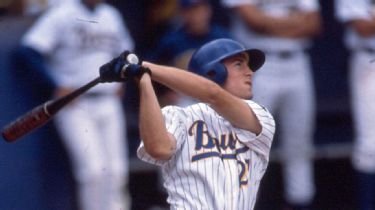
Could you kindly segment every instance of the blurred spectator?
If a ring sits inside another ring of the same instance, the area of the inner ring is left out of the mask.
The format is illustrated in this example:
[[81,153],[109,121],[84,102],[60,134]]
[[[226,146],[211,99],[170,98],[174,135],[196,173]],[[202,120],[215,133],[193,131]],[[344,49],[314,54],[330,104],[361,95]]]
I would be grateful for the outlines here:
[[[178,15],[175,22],[157,42],[156,46],[146,55],[147,59],[162,64],[172,65],[183,69],[187,69],[187,65],[195,49],[212,40],[219,38],[229,38],[230,36],[229,31],[225,28],[217,24],[212,22],[213,9],[209,0],[178,0]],[[170,91],[164,87],[158,86],[158,93],[161,105],[172,104],[181,104],[190,103],[189,99],[177,95],[177,93]]]
[[5,0],[7,1],[0,1],[0,15],[4,15],[8,10],[10,6],[11,2],[10,0]]
[[16,1],[8,0],[3,0],[5,1],[0,1],[0,16],[3,15],[13,16],[14,15],[18,16],[19,15],[23,15],[25,6],[25,4],[23,0],[14,0]]
[[77,0],[64,0],[66,1],[60,0],[3,0],[1,1],[0,2],[0,15],[4,14],[28,16],[39,15],[49,8],[49,7],[57,5],[61,3],[66,3],[70,1],[79,1]]
[[374,61],[375,57],[375,2],[368,0],[336,0],[336,16],[346,26],[345,43],[351,54],[349,67],[350,71],[350,79],[352,114],[354,122],[355,134],[354,148],[352,156],[352,163],[357,172],[358,190],[357,194],[359,202],[359,210],[375,210],[375,128],[375,102],[374,98],[375,94],[375,65]]
[[230,37],[229,32],[224,28],[216,24],[211,22],[213,10],[210,4],[209,0],[179,0],[179,15],[176,22],[174,24],[157,42],[156,47],[146,56],[153,60],[165,64],[177,65],[181,68],[187,69],[187,63],[195,49],[207,42],[217,38],[226,38]]
[[[55,88],[54,97],[60,97],[85,84],[99,75],[99,67],[121,53],[125,49],[132,50],[134,44],[125,26],[120,13],[102,0],[77,0],[61,4],[57,7],[52,7],[43,14],[23,38],[22,45],[16,52],[17,61],[23,64],[25,68],[44,75],[46,88]],[[120,95],[122,86],[118,84],[106,84],[98,85],[64,108],[55,118],[55,125],[70,156],[73,166],[73,172],[76,180],[79,210],[109,210],[130,209],[130,203],[129,196],[127,192],[128,164],[126,128]]]
[[315,193],[315,189],[312,154],[313,139],[315,119],[315,100],[312,74],[309,55],[307,51],[310,45],[310,38],[320,33],[320,23],[319,2],[315,0],[296,1],[292,0],[278,1],[243,0],[222,0],[223,4],[227,7],[233,9],[232,33],[237,39],[248,47],[252,47],[260,49],[266,53],[267,59],[261,71],[254,76],[254,100],[268,108],[275,117],[277,122],[277,135],[280,139],[282,154],[282,163],[286,205],[285,209],[310,209]]

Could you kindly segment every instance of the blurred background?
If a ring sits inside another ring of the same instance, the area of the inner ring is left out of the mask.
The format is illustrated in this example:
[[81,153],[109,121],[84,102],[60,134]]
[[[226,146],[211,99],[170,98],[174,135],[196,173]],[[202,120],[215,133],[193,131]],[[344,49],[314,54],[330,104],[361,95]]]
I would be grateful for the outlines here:
[[[311,51],[314,78],[316,90],[317,115],[316,120],[314,162],[317,192],[313,208],[321,210],[355,210],[354,192],[355,194],[354,173],[349,159],[352,146],[353,132],[350,109],[347,79],[347,62],[348,54],[342,42],[343,26],[335,20],[333,13],[334,5],[333,0],[320,0],[323,18],[323,33],[315,39]],[[51,122],[14,143],[10,144],[0,140],[0,210],[76,210],[74,190],[75,185],[72,175],[70,161]],[[49,99],[49,90],[42,87],[37,88],[31,85],[31,80],[38,79],[28,77],[22,70],[12,68],[11,55],[23,35],[41,13],[56,1],[0,0],[0,128],[31,108]],[[177,12],[175,0],[112,0],[108,2],[119,9],[135,42],[135,52],[142,56],[149,53],[161,36],[168,28]],[[123,102],[127,112],[129,143],[130,173],[129,188],[132,198],[132,210],[166,209],[165,196],[157,169],[138,160],[135,154],[138,145],[137,134],[133,127],[137,125],[134,114],[137,106],[136,99],[132,99],[132,94]],[[256,210],[278,210],[283,200],[278,148],[275,146],[271,153],[271,162],[262,183]],[[214,11],[212,20],[226,28],[229,24],[229,12],[220,6],[219,0],[212,1]],[[136,91],[131,87],[127,87],[127,92]]]

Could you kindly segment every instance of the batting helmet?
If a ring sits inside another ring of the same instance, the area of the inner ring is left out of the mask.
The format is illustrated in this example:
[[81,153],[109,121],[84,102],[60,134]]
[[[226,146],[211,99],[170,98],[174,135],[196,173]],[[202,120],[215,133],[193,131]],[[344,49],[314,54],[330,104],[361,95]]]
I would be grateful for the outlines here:
[[240,53],[244,52],[248,53],[250,59],[248,64],[251,70],[255,72],[257,70],[264,64],[265,60],[265,54],[261,50],[255,49],[247,49],[239,43],[231,39],[221,38],[212,41],[204,45],[198,49],[193,55],[189,63],[188,67],[189,71],[190,71],[205,77],[221,85],[225,82],[228,73],[226,68],[222,62],[225,59]]

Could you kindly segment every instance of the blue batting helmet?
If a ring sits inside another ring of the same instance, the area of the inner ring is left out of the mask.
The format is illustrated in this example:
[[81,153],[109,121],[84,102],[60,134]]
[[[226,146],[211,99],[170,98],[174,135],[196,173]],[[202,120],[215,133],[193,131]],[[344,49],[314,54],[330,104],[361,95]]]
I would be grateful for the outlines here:
[[255,49],[247,49],[239,43],[231,39],[221,38],[209,42],[201,47],[193,54],[188,66],[189,71],[193,72],[209,79],[221,85],[225,82],[228,73],[226,68],[222,62],[225,59],[240,53],[244,52],[248,53],[250,59],[248,64],[251,70],[255,72],[257,70],[264,64],[265,60],[265,54],[261,50]]

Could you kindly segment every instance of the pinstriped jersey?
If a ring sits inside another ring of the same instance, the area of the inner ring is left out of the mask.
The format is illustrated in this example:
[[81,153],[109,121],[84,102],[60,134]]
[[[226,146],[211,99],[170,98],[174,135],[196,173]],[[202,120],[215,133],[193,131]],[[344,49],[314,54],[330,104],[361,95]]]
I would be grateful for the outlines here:
[[235,127],[206,104],[199,103],[183,108],[175,106],[168,106],[162,109],[167,129],[176,139],[176,150],[173,156],[167,161],[155,160],[147,154],[142,143],[138,149],[137,154],[140,159],[149,163],[161,166],[165,187],[168,193],[167,202],[171,205],[171,209],[233,210],[250,210],[254,208],[259,185],[267,167],[269,159],[269,154],[275,130],[275,122],[270,113],[264,108],[249,99],[245,101],[254,112],[262,124],[262,132],[257,136],[252,132],[241,129]]

